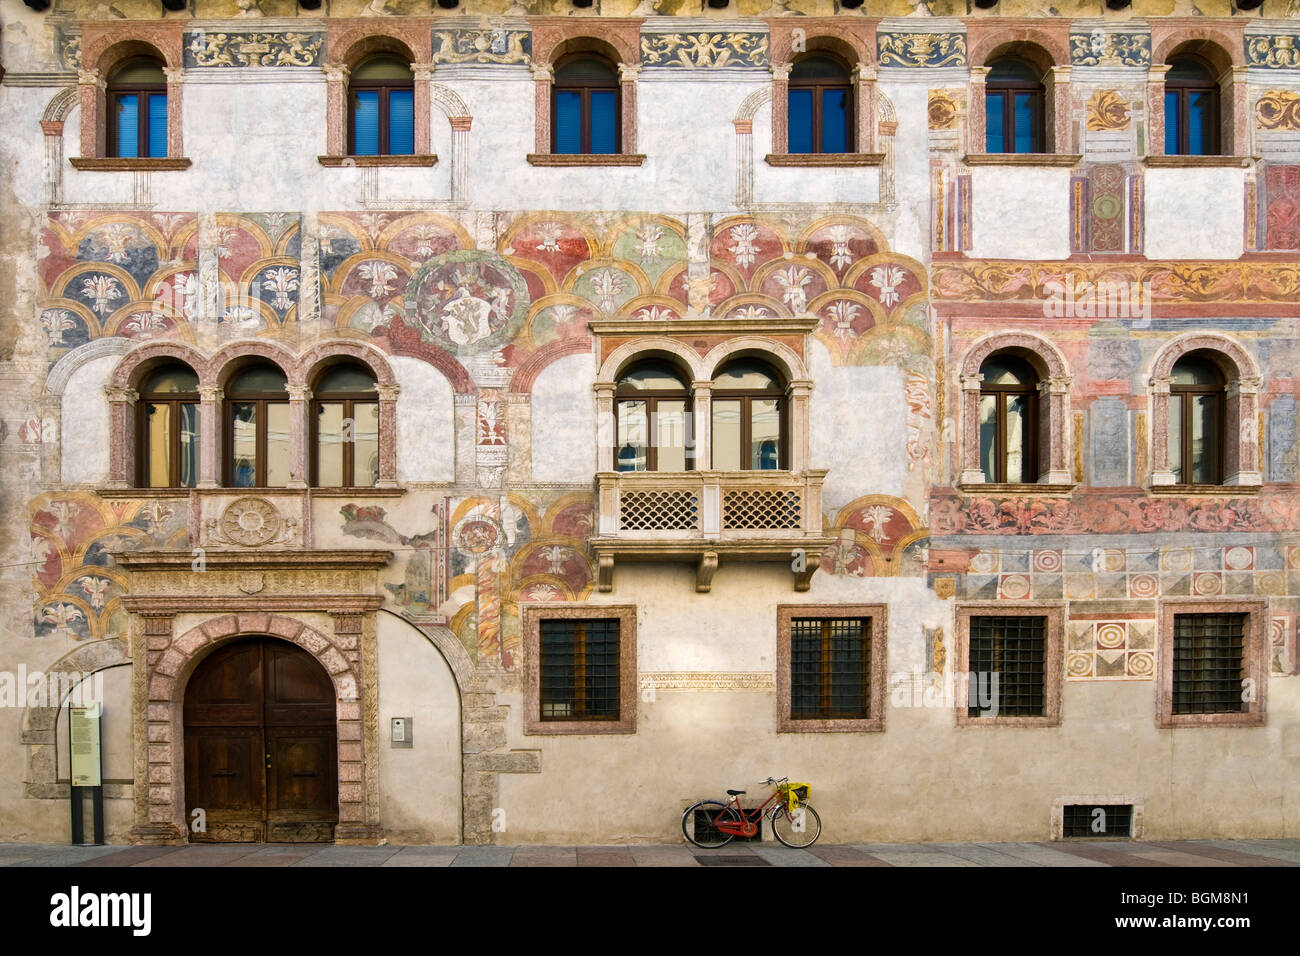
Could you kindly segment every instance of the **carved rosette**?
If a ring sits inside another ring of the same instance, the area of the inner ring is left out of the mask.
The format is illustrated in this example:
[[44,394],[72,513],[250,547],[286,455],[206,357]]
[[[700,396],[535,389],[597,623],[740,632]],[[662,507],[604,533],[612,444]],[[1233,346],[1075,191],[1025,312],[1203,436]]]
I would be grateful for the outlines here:
[[218,518],[211,518],[206,521],[207,541],[212,544],[232,544],[244,547],[256,547],[289,542],[294,537],[298,522],[293,518],[284,518],[272,503],[262,498],[249,496],[237,499],[226,506]]

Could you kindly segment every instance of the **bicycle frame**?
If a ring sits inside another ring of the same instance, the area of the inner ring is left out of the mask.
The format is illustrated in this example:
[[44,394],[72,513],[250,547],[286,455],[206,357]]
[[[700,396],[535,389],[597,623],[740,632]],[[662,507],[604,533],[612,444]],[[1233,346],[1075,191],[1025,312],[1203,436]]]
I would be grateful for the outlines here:
[[761,826],[761,820],[766,813],[770,812],[769,808],[781,798],[779,787],[758,807],[752,810],[747,810],[740,805],[738,796],[732,796],[726,807],[737,810],[741,817],[740,821],[722,820],[722,811],[710,823],[720,832],[735,836],[752,837],[758,833]]

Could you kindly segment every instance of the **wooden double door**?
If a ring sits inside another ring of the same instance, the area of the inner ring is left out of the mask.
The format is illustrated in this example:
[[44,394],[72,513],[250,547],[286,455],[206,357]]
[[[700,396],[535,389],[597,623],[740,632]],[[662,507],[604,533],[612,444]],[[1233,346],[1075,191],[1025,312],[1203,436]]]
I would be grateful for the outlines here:
[[[332,683],[326,671],[310,654],[295,645],[271,638],[239,640],[214,652],[197,667],[188,684],[184,704],[185,787],[187,820],[193,842],[331,842],[338,819],[336,710]],[[195,829],[196,809],[202,809],[206,830]]]

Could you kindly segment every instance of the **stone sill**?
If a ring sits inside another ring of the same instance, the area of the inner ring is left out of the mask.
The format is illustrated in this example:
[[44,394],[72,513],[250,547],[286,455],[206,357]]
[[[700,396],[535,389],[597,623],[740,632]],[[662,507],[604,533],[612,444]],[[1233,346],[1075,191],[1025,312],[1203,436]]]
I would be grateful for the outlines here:
[[437,154],[417,154],[415,155],[369,156],[318,156],[319,164],[326,167],[431,167],[438,162]]
[[1059,496],[1071,494],[1077,483],[1063,484],[1015,483],[959,483],[956,488],[965,495],[981,494]]
[[1026,153],[986,153],[982,154],[966,154],[961,161],[968,166],[1009,166],[1032,167],[1074,167],[1082,160],[1082,154]]
[[83,171],[123,172],[166,171],[189,169],[193,163],[187,158],[131,158],[109,157],[73,157],[68,160],[74,168]]
[[589,167],[610,166],[641,166],[646,158],[645,154],[534,154],[527,154],[527,161],[531,166],[546,167],[575,166]]
[[1149,494],[1157,496],[1202,497],[1237,497],[1258,495],[1262,489],[1262,485],[1152,485],[1147,490]]
[[1151,155],[1144,158],[1143,165],[1156,168],[1199,168],[1222,167],[1248,167],[1260,157],[1242,156],[1163,155]]
[[776,167],[796,167],[800,168],[817,167],[854,167],[877,166],[883,164],[884,153],[811,153],[809,154],[767,154],[765,158],[767,164]]

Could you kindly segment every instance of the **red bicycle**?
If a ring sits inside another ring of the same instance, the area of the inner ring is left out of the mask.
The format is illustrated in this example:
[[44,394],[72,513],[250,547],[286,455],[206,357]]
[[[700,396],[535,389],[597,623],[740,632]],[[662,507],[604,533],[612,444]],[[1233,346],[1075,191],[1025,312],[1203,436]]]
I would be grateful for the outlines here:
[[791,848],[803,848],[811,845],[818,839],[821,829],[820,818],[814,809],[806,803],[811,787],[806,783],[789,783],[787,776],[779,779],[769,777],[763,783],[776,789],[759,807],[744,809],[737,798],[747,792],[742,790],[728,790],[729,801],[706,800],[697,802],[684,811],[682,819],[683,834],[689,842],[698,847],[709,849],[725,846],[738,836],[750,838],[759,833],[763,817],[769,815],[771,829],[781,843]]

